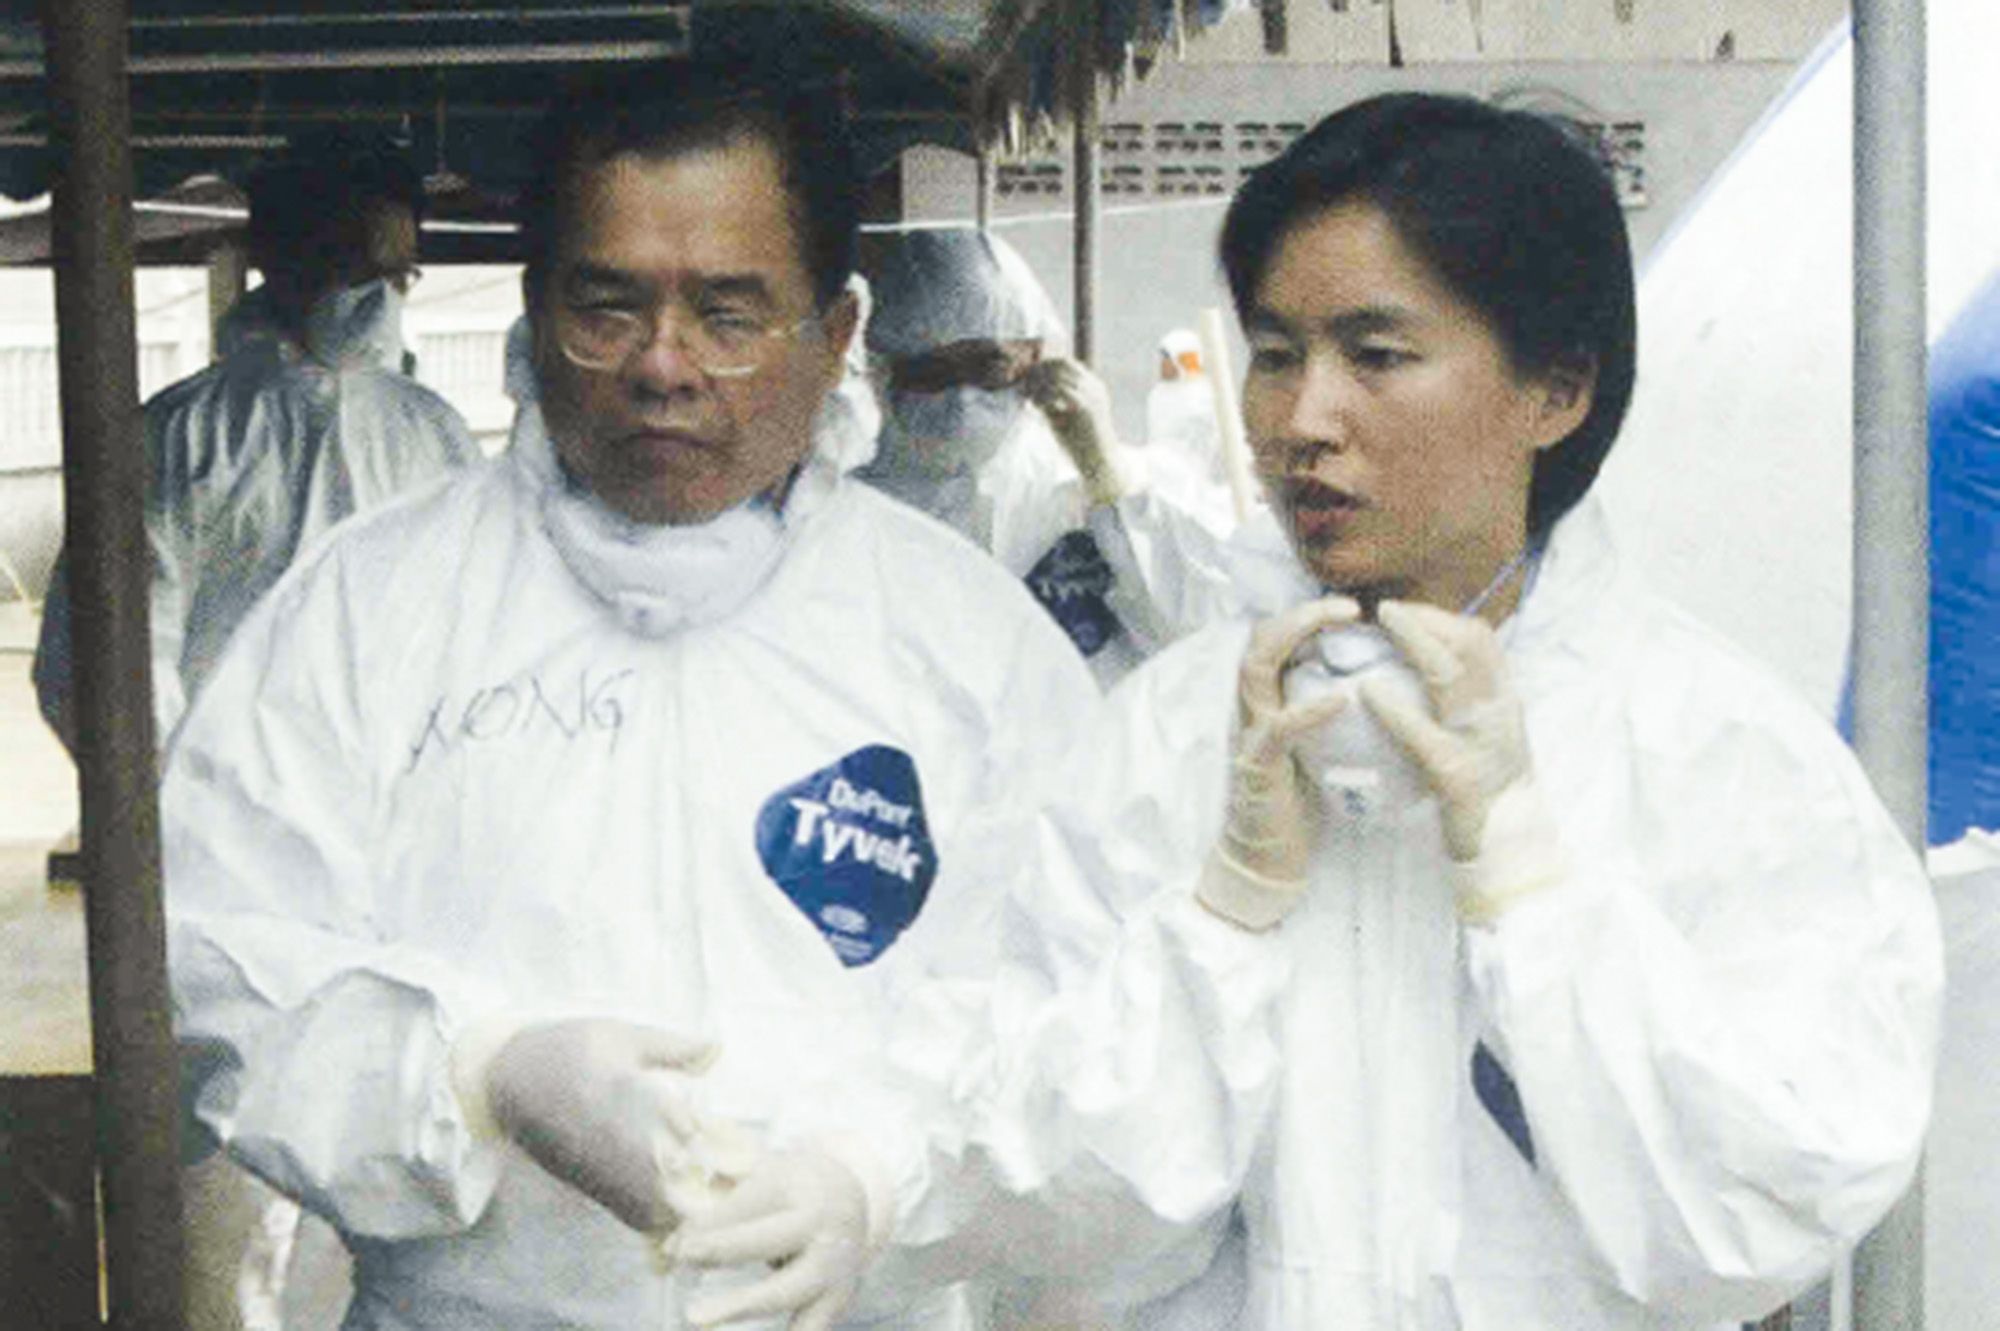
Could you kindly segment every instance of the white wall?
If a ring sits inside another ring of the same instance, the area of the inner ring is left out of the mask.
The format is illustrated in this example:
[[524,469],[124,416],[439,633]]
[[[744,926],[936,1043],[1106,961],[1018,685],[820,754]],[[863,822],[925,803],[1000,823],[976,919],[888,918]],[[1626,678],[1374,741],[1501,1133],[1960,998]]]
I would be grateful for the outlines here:
[[[1168,64],[1124,92],[1103,114],[1106,124],[1211,121],[1225,126],[1227,185],[1252,154],[1237,153],[1235,126],[1249,122],[1309,124],[1341,105],[1383,91],[1417,89],[1516,98],[1609,122],[1644,122],[1644,204],[1627,212],[1636,251],[1643,255],[1791,78],[1789,63],[1737,61],[1638,65],[1453,63],[1406,68],[1290,63],[1266,65]],[[1214,250],[1227,194],[1204,201],[1108,198],[1100,247],[1098,369],[1111,386],[1121,431],[1139,435],[1159,337],[1173,327],[1192,327],[1200,307],[1228,305]],[[996,226],[1036,269],[1067,318],[1072,310],[1072,234],[1067,193],[996,201]],[[904,157],[904,209],[911,220],[972,219],[975,171],[971,157],[936,149],[918,149]]]
[[[1640,382],[1632,417],[1601,485],[1618,531],[1665,589],[1788,678],[1829,715],[1837,702],[1848,641],[1852,542],[1852,107],[1850,63],[1845,45],[1832,53],[1736,159],[1688,223],[1668,240],[1642,282]],[[1992,116],[1992,71],[2000,43],[2000,7],[1987,0],[1932,0],[1928,7],[1928,318],[1933,337],[2000,262],[2000,162]]]

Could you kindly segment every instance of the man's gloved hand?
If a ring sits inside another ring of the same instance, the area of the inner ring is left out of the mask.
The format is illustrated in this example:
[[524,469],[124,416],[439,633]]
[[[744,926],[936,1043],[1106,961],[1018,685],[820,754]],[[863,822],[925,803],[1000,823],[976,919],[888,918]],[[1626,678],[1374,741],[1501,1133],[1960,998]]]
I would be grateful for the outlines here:
[[1485,621],[1416,602],[1384,602],[1377,610],[1377,621],[1423,680],[1430,711],[1393,691],[1365,681],[1359,689],[1364,702],[1410,755],[1438,798],[1445,845],[1460,868],[1460,911],[1471,921],[1491,920],[1511,902],[1558,881],[1563,871],[1559,841],[1534,784],[1521,705],[1506,679],[1504,655],[1495,631]]
[[1356,601],[1334,596],[1300,605],[1255,627],[1239,673],[1239,715],[1226,821],[1218,845],[1211,854],[1197,890],[1198,899],[1211,910],[1249,929],[1267,929],[1285,917],[1301,892],[1310,851],[1316,798],[1294,760],[1293,745],[1301,736],[1336,717],[1346,704],[1346,694],[1330,694],[1286,708],[1283,696],[1282,676],[1299,647],[1319,631],[1355,622],[1361,613]]
[[662,1246],[668,1263],[699,1268],[767,1264],[773,1269],[754,1283],[707,1296],[689,1306],[688,1320],[701,1326],[790,1312],[793,1331],[823,1331],[832,1326],[849,1301],[871,1257],[887,1237],[892,1196],[873,1161],[817,1147],[801,1147],[770,1154],[729,1190],[675,1196],[684,1223]]
[[711,1042],[623,1021],[593,1018],[567,1020],[517,1029],[482,1066],[478,1054],[458,1058],[459,1081],[470,1101],[482,1095],[493,1122],[549,1173],[578,1189],[638,1231],[659,1232],[675,1223],[662,1167],[678,1153],[662,1149],[662,1140],[691,1143],[703,1128],[689,1103],[688,1080],[712,1063],[718,1051]]
[[1055,436],[1078,470],[1094,505],[1109,505],[1126,493],[1133,478],[1125,475],[1117,456],[1122,449],[1113,424],[1110,394],[1104,382],[1082,363],[1057,356],[1041,360],[1028,370],[1020,382],[1025,396],[1047,416]]

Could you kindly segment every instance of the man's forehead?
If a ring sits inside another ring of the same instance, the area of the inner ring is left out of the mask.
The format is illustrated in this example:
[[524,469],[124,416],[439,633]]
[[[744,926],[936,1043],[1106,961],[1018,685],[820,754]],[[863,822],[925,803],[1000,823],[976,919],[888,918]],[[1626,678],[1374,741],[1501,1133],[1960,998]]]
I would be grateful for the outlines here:
[[802,243],[776,148],[765,140],[751,137],[658,153],[627,151],[581,165],[569,176],[555,247],[561,267],[601,276],[621,273],[655,282],[783,285],[809,280]]
[[734,272],[685,267],[666,270],[629,268],[587,257],[574,257],[563,265],[559,278],[564,289],[571,292],[602,292],[614,294],[654,294],[660,287],[687,297],[760,301],[768,301],[773,297],[772,284],[766,274],[754,271]]

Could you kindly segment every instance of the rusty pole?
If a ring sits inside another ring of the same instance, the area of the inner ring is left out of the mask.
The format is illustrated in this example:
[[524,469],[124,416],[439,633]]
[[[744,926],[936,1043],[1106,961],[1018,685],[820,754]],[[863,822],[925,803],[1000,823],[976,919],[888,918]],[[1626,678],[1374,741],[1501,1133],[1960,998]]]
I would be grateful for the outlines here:
[[975,222],[978,230],[983,233],[990,229],[992,205],[994,194],[994,166],[991,148],[983,143],[977,150],[975,162]]
[[90,976],[97,1145],[104,1211],[103,1234],[112,1325],[120,1331],[169,1331],[183,1324],[176,1066],[166,977],[155,748],[148,646],[149,556],[142,523],[148,468],[139,443],[125,0],[41,0],[57,171],[52,213],[67,522],[66,545],[71,594],[85,904]]
[[1099,116],[1096,63],[1098,20],[1096,0],[1071,0],[1068,12],[1069,97],[1073,130],[1074,270],[1073,349],[1076,359],[1088,365],[1094,361],[1100,223]]

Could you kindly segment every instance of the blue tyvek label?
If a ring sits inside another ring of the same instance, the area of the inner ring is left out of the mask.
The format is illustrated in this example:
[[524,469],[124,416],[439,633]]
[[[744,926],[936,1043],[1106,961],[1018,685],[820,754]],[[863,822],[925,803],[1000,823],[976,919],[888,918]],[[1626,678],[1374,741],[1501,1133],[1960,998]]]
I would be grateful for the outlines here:
[[879,957],[919,915],[936,874],[937,860],[927,825],[916,767],[906,752],[871,744],[773,794],[760,809],[755,831],[757,850],[767,873],[790,900],[818,927],[844,965],[861,967]]
[[1537,1164],[1537,1152],[1516,1084],[1510,1074],[1482,1041],[1476,1045],[1471,1064],[1471,1079],[1477,1097],[1490,1116],[1506,1135],[1530,1167]]
[[1033,596],[1052,615],[1085,657],[1096,655],[1120,630],[1120,625],[1106,598],[1114,583],[1114,573],[1092,534],[1079,528],[1063,535],[1028,572],[1025,580]]

